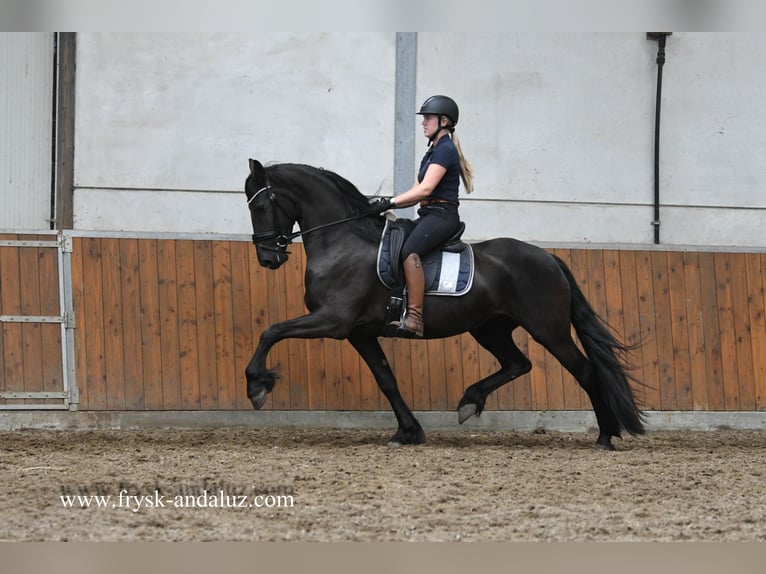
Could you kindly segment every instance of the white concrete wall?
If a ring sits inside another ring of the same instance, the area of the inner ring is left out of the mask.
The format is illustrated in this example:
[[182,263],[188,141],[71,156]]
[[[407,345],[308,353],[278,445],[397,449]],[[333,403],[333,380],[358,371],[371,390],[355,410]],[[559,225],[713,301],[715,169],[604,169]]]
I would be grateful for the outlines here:
[[652,156],[655,80],[656,73],[652,51],[657,49],[640,34],[527,34],[497,35],[453,34],[421,34],[419,56],[420,90],[454,93],[464,112],[458,130],[464,151],[475,169],[475,195],[468,197],[462,210],[469,229],[481,238],[507,234],[534,241],[639,243],[650,241],[652,208],[644,207],[653,201]]
[[[473,238],[509,235],[540,242],[649,243],[653,242],[654,128],[658,45],[643,34],[419,34],[419,95],[435,92],[453,93],[463,109],[459,130],[464,150],[475,169],[476,192],[464,202],[462,213]],[[665,245],[766,246],[766,173],[762,166],[766,165],[766,74],[761,63],[766,52],[766,35],[677,33],[668,38],[664,68],[661,134],[661,240]]]
[[[295,161],[334,169],[367,193],[393,194],[395,34],[376,33],[292,34],[266,33],[259,35],[172,34],[150,35],[78,34],[75,225],[79,229],[250,233],[241,193],[248,156],[267,161]],[[434,93],[450,93],[462,107],[458,133],[476,172],[476,192],[462,203],[468,238],[476,240],[503,235],[544,243],[652,244],[653,155],[657,44],[642,33],[538,33],[518,34],[419,33],[416,59],[418,102]],[[668,39],[662,102],[661,233],[663,245],[765,247],[766,201],[764,197],[766,141],[766,74],[762,71],[766,45],[765,35],[698,33],[676,33]],[[416,117],[412,117],[417,163],[425,145]]]
[[664,202],[671,206],[664,213],[663,235],[669,242],[698,244],[766,246],[766,97],[766,34],[679,34],[672,37],[664,82],[661,184]]
[[79,229],[240,233],[251,233],[243,192],[249,156],[265,162],[298,162],[325,167],[341,173],[370,195],[380,187],[392,191],[395,38],[394,34],[308,34],[272,33],[230,34],[78,34],[77,57],[75,192],[75,226]]

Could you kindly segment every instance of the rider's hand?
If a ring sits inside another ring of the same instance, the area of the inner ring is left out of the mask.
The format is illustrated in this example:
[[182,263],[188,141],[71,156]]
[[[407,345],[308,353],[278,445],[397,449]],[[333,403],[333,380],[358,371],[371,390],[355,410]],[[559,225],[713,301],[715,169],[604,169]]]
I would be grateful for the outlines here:
[[370,202],[369,213],[377,214],[395,208],[395,205],[391,199],[385,198],[376,198]]

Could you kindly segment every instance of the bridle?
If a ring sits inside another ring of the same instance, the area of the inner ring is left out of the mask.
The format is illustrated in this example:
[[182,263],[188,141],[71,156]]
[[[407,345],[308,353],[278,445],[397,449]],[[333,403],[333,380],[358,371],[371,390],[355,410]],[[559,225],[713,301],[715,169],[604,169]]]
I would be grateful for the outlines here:
[[[278,232],[277,217],[276,213],[277,209],[291,221],[293,217],[278,203],[276,194],[267,178],[266,185],[258,190],[247,201],[248,207],[251,208],[251,204],[261,193],[266,192],[268,200],[274,208],[271,210],[272,218],[272,230],[252,234],[252,241],[255,246],[261,249],[280,252],[289,254],[286,248],[294,239],[325,228],[367,217],[375,213],[361,213],[338,220],[316,226],[306,230],[301,230],[287,234]],[[275,239],[275,246],[265,245],[264,242],[272,240]]]
[[[287,235],[277,232],[277,222],[276,211],[272,208],[272,224],[273,230],[252,234],[252,240],[253,244],[262,249],[277,251],[285,251],[287,246],[298,234],[294,233]],[[276,196],[272,188],[271,184],[267,184],[256,192],[247,202],[249,209],[254,200],[263,192],[267,192],[267,196],[271,204],[281,211],[285,215],[290,219],[290,217],[276,200]],[[264,245],[263,243],[275,238],[275,247]]]

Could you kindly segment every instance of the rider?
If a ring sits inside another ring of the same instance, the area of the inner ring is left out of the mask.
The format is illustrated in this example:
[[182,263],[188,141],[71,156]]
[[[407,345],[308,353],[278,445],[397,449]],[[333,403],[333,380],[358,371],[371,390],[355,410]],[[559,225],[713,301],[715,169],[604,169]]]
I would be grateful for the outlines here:
[[417,114],[423,116],[422,124],[429,146],[422,160],[416,182],[410,189],[392,198],[389,206],[395,209],[420,204],[415,227],[402,247],[402,259],[407,291],[407,310],[401,327],[408,336],[423,337],[423,318],[422,313],[425,285],[421,259],[444,243],[459,228],[458,199],[459,182],[462,177],[466,193],[471,193],[473,186],[473,175],[471,166],[464,157],[455,130],[459,115],[459,110],[455,100],[443,95],[435,95],[425,100]]

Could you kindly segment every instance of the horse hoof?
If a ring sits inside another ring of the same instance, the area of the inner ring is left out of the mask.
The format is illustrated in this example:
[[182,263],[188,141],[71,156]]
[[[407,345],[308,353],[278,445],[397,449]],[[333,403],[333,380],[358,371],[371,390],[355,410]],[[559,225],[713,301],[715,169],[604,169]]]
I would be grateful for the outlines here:
[[459,424],[463,424],[466,420],[473,416],[477,414],[477,407],[474,403],[469,403],[462,406],[458,409]]
[[251,402],[255,410],[260,410],[268,399],[268,391],[264,388],[260,388],[254,395],[250,397]]
[[391,437],[388,443],[389,448],[398,448],[405,445],[418,445],[426,442],[426,436],[419,424],[417,427],[406,431],[400,429]]
[[599,442],[597,442],[594,446],[594,450],[612,451],[616,450],[612,443],[610,442],[605,443]]

